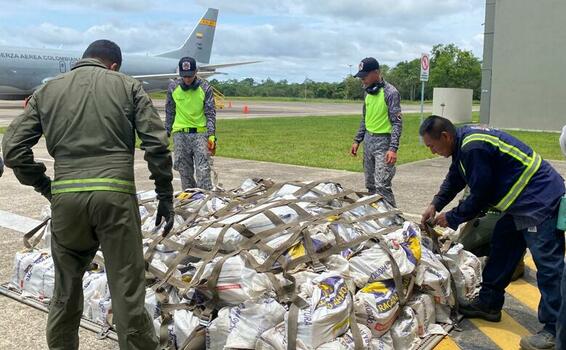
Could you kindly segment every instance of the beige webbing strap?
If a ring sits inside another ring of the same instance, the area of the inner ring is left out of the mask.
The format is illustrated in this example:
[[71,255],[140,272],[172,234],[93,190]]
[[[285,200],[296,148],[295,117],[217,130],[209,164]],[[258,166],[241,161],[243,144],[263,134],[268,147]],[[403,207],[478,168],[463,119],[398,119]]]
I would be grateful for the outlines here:
[[202,199],[202,202],[198,208],[196,208],[194,212],[190,214],[184,222],[177,230],[178,232],[182,231],[190,226],[195,220],[198,216],[203,207],[204,207],[210,198],[212,196],[208,195]]
[[287,350],[296,350],[297,348],[296,344],[298,331],[298,323],[299,309],[305,308],[309,306],[308,303],[301,298],[300,297],[296,297],[290,306],[287,322],[287,326],[288,330],[287,335]]
[[364,346],[362,336],[356,320],[354,304],[354,300],[353,296],[349,292],[351,304],[351,308],[349,318],[349,322],[353,340],[354,340],[354,349],[357,350],[363,350]]
[[35,234],[48,224],[51,219],[52,218],[47,218],[38,225],[26,233],[23,237],[23,242],[25,247],[29,249],[33,249],[41,240],[43,236],[43,230],[40,235],[34,239],[32,239]]
[[193,330],[184,342],[179,348],[181,350],[189,350],[200,349],[204,347],[205,346],[205,342],[199,341],[201,342],[195,343],[198,339],[199,337],[205,339],[206,327],[200,325],[196,327]]
[[[159,331],[159,343],[160,349],[164,349],[169,348],[169,335],[168,326],[173,323],[173,317],[171,313],[166,311],[161,307],[161,314],[162,322]],[[162,305],[167,304],[169,299],[169,296],[163,287],[158,289],[154,289],[156,298],[158,302]]]
[[294,192],[293,193],[292,195],[296,197],[301,197],[303,196],[316,187],[320,184],[325,182],[319,181],[313,181],[307,184],[302,184],[298,190]]
[[265,272],[266,275],[272,284],[273,286],[279,302],[284,302],[292,300],[296,296],[294,295],[295,289],[295,280],[288,280],[292,283],[282,286],[280,282],[273,273],[269,272]]
[[186,243],[182,250],[178,252],[177,256],[175,258],[167,267],[168,269],[163,277],[157,284],[155,287],[156,289],[160,287],[169,282],[170,278],[177,269],[178,264],[183,260],[184,260],[189,253],[192,247],[193,247],[192,243],[196,237],[194,236],[186,242]]
[[400,306],[404,306],[406,304],[408,297],[405,293],[401,274],[398,265],[391,252],[389,248],[383,239],[379,239],[378,242],[379,246],[385,251],[388,256],[390,260],[393,276],[394,283],[396,288],[399,299]]
[[305,230],[303,233],[303,242],[305,249],[306,256],[308,256],[313,266],[313,269],[316,273],[320,273],[325,270],[325,266],[321,263],[320,263],[317,252],[316,252],[310,232]]

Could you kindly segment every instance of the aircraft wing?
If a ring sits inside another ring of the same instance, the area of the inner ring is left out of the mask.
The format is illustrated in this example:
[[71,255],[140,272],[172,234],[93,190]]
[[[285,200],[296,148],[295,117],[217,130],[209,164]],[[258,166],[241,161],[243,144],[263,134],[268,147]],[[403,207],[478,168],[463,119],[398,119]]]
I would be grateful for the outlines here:
[[221,64],[203,64],[198,66],[199,71],[199,75],[203,71],[213,70],[218,68],[222,68],[241,65],[251,64],[260,62],[262,61],[244,61],[242,62],[227,63]]
[[[165,80],[174,79],[179,77],[179,73],[166,73],[162,74],[158,74],[140,75],[133,75],[132,77],[136,79],[141,81],[146,80]],[[198,72],[197,75],[202,78],[206,78],[214,74],[226,74],[224,73],[219,72],[211,71],[213,72],[204,71],[202,72]]]

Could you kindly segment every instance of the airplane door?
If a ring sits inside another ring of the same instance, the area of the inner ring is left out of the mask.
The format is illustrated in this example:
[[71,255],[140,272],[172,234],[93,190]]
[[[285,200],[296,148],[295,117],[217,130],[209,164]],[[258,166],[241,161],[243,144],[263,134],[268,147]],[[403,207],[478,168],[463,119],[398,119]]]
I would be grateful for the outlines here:
[[66,62],[64,61],[60,61],[59,64],[59,68],[61,73],[65,73],[67,70]]

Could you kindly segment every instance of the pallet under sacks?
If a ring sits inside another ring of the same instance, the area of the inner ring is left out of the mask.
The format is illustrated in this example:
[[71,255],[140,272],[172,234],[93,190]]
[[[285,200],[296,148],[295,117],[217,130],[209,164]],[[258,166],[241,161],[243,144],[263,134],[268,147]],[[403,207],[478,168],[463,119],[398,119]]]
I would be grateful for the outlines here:
[[[174,228],[166,238],[161,236],[161,228],[154,225],[157,202],[152,191],[139,195],[147,273],[146,308],[152,317],[162,345],[174,349],[407,349],[430,348],[450,329],[454,316],[451,311],[456,301],[465,302],[477,292],[481,276],[481,267],[478,259],[458,245],[451,247],[441,255],[432,253],[432,240],[422,233],[416,224],[404,220],[399,211],[389,206],[379,197],[353,191],[331,182],[299,182],[275,183],[263,180],[247,180],[237,189],[219,192],[185,191],[175,197],[176,218]],[[13,276],[9,293],[46,306],[53,291],[52,264],[48,247],[38,237],[49,235],[48,225],[34,235],[26,235],[27,250],[16,254]],[[83,282],[85,319],[106,329],[112,326],[111,300],[103,268],[104,260],[99,251],[92,270],[86,273]],[[5,295],[8,284],[0,289]]]

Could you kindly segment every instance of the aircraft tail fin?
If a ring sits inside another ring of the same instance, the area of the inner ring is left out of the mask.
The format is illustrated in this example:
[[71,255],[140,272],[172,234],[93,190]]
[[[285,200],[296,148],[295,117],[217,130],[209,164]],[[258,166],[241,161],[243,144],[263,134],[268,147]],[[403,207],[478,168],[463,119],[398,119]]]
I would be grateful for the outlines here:
[[218,14],[218,9],[209,8],[200,20],[182,46],[177,49],[156,55],[160,57],[174,58],[178,59],[185,56],[189,56],[195,58],[196,61],[202,63],[209,63],[212,49],[212,45],[214,37]]

